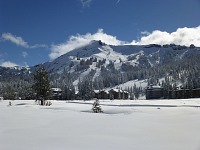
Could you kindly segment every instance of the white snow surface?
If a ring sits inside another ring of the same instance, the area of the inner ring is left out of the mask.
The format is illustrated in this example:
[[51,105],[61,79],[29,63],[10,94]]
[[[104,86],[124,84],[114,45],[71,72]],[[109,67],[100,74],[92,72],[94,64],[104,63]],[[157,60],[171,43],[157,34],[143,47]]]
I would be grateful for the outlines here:
[[132,80],[118,85],[111,88],[108,88],[105,90],[110,91],[108,90],[115,88],[113,89],[119,88],[123,90],[127,90],[128,86],[130,88],[134,86],[135,84],[137,88],[138,87],[146,88],[148,83],[147,84],[147,80],[141,80],[135,79],[137,80]]
[[112,100],[99,100],[104,113],[93,113],[91,110],[94,100],[88,101],[52,101],[52,106],[41,106],[37,105],[31,100],[18,100],[12,101],[12,106],[8,106],[9,101],[0,101],[0,150],[95,150],[177,150],[200,150],[200,99],[190,99],[186,100]]

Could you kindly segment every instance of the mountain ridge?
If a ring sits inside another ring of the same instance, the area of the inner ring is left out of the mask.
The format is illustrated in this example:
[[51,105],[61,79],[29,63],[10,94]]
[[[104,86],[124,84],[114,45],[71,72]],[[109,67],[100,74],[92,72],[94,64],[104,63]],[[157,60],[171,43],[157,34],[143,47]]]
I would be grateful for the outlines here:
[[[89,44],[79,48],[77,48],[73,50],[62,55],[51,62],[48,62],[44,63],[45,68],[46,67],[48,71],[62,71],[62,69],[68,69],[69,63],[70,61],[74,61],[76,59],[86,59],[90,57],[95,57],[100,60],[105,59],[112,61],[118,61],[115,59],[122,59],[119,61],[129,61],[131,64],[131,59],[133,64],[133,60],[140,59],[137,57],[141,56],[145,56],[149,58],[149,65],[158,64],[164,61],[164,55],[166,55],[168,51],[175,52],[177,53],[173,55],[177,55],[176,60],[180,56],[182,56],[188,52],[188,50],[199,50],[199,48],[195,47],[189,47],[172,44],[170,45],[163,45],[163,46],[155,44],[145,45],[120,45],[118,46],[108,45],[99,41],[93,41],[89,43]],[[134,56],[138,58],[134,59]],[[156,61],[154,60],[157,59]]]
[[[136,67],[135,66],[139,65],[139,67],[151,67],[172,61],[177,61],[182,59],[186,54],[191,55],[195,54],[195,52],[199,53],[200,49],[199,47],[195,47],[192,43],[190,47],[189,47],[172,44],[160,45],[156,44],[142,45],[108,45],[99,40],[99,41],[92,40],[89,44],[84,46],[74,49],[66,53],[51,61],[46,62],[42,63],[50,74],[53,73],[63,73],[65,70],[71,73],[76,70],[75,66],[79,65],[81,61],[86,61],[90,59],[92,60],[92,65],[90,61],[89,67],[87,66],[88,69],[95,69],[98,71],[97,67],[93,66],[96,65],[98,61],[103,61],[105,68],[112,62],[117,70],[119,70],[123,72],[123,68],[130,66]],[[13,71],[17,74],[24,73],[22,74],[33,73],[37,69],[40,64],[30,67],[22,67],[18,66],[14,67],[1,67],[0,70],[7,70],[7,74],[14,74]]]
[[[169,45],[159,45],[155,44],[145,45],[122,45],[118,46],[108,45],[99,41],[93,41],[87,45],[75,49],[66,53],[52,61],[46,62],[42,64],[48,70],[51,87],[58,87],[63,89],[65,99],[69,99],[73,98],[73,93],[80,93],[79,96],[82,96],[82,100],[85,95],[88,99],[92,94],[91,91],[115,88],[121,88],[126,90],[135,95],[139,93],[144,95],[145,86],[152,84],[161,86],[166,90],[172,89],[177,87],[194,88],[200,88],[200,64],[199,60],[200,54],[200,48],[192,46],[189,47],[171,44]],[[33,93],[32,88],[34,81],[33,74],[41,64],[28,68],[19,68],[21,67],[8,68],[0,67],[0,93],[6,93],[5,89],[12,89],[17,93],[21,93],[24,95],[28,94],[27,97]],[[26,90],[25,94],[22,93]]]

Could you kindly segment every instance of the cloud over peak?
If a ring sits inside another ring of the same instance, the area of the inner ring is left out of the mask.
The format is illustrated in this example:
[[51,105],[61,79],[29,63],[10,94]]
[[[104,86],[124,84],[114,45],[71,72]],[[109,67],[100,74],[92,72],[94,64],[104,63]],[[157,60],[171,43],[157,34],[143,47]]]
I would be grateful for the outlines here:
[[51,48],[51,52],[49,55],[50,59],[52,60],[76,48],[89,44],[90,41],[95,40],[100,40],[105,43],[111,45],[139,45],[158,44],[162,45],[167,44],[173,44],[189,46],[190,44],[194,44],[196,46],[200,46],[200,26],[192,28],[183,27],[185,28],[178,28],[175,32],[169,33],[165,31],[156,30],[151,32],[146,31],[142,32],[141,33],[142,37],[138,40],[134,40],[131,42],[129,42],[118,40],[116,36],[114,36],[107,34],[101,29],[97,30],[97,32],[92,34],[88,33],[84,35],[76,34],[78,35],[73,35],[64,43],[63,43],[56,45],[52,45]]
[[52,45],[51,49],[51,53],[49,55],[50,59],[52,60],[74,49],[88,44],[93,40],[102,40],[100,41],[107,43],[105,44],[116,45],[122,45],[126,43],[123,41],[118,40],[115,36],[109,35],[105,33],[104,33],[103,29],[99,29],[96,33],[92,34],[90,33],[86,33],[88,34],[82,35],[78,34],[74,36],[72,36],[64,43],[56,45]]
[[200,26],[192,28],[183,27],[185,28],[178,28],[175,32],[169,33],[165,31],[162,31],[156,30],[150,33],[144,35],[137,41],[133,40],[131,43],[131,44],[136,45],[141,45],[154,44],[158,44],[162,45],[167,44],[173,44],[189,46],[190,44],[194,44],[196,46],[200,46]]

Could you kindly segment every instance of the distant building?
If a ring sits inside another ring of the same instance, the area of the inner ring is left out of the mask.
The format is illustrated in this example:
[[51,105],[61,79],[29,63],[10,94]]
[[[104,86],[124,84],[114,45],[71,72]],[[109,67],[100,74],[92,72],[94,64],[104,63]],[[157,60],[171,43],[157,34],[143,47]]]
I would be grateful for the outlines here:
[[129,97],[129,93],[126,91],[118,89],[112,89],[108,91],[104,90],[95,90],[94,93],[94,98],[103,99],[128,99]]
[[62,90],[59,88],[51,88],[52,92],[52,95],[53,99],[57,100],[62,99]]
[[171,90],[169,92],[169,99],[180,99],[195,98],[200,98],[200,88],[196,88],[198,89],[183,89],[173,90],[175,91]]
[[110,99],[128,99],[129,97],[129,93],[126,91],[118,89],[112,89],[109,91],[109,95]]
[[147,100],[152,99],[160,99],[164,97],[163,90],[164,89],[160,86],[153,86],[151,85],[147,87],[146,90],[146,98]]
[[129,92],[127,91],[123,91],[123,99],[129,99]]
[[101,99],[109,99],[109,92],[104,90],[95,90],[94,93],[94,98]]
[[200,88],[196,89],[193,89],[192,92],[192,97],[195,98],[199,98],[200,96]]

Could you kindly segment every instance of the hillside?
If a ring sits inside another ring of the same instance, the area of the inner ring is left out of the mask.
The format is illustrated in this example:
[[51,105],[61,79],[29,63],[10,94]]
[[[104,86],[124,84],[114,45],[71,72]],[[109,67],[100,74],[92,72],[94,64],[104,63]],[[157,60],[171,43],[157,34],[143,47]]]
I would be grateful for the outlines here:
[[175,60],[177,61],[182,59],[188,52],[199,50],[199,48],[194,48],[182,46],[174,45],[175,44],[161,46],[161,45],[152,44],[143,46],[131,45],[114,46],[105,44],[100,41],[91,41],[90,44],[86,45],[86,46],[75,49],[63,55],[56,59],[51,62],[44,63],[44,64],[49,72],[63,72],[64,69],[73,72],[72,63],[74,67],[75,66],[81,62],[81,60],[85,60],[86,61],[91,58],[93,62],[90,66],[91,69],[97,69],[92,67],[95,64],[100,61],[105,61],[104,64],[105,67],[109,65],[112,61],[114,63],[115,67],[117,70],[121,69],[123,63],[124,64],[125,64],[133,66],[141,66],[152,67],[156,65],[164,63],[168,61]]
[[[143,95],[145,86],[149,84],[157,85],[161,85],[167,89],[177,88],[176,86],[188,88],[200,88],[200,64],[199,60],[200,52],[200,48],[196,47],[192,45],[189,47],[172,44],[168,45],[159,45],[155,44],[145,45],[124,45],[118,46],[108,45],[99,41],[92,41],[87,45],[75,49],[59,57],[52,61],[43,64],[48,72],[52,87],[59,87],[65,91],[77,92],[82,90],[82,95],[86,95],[86,93],[90,93],[90,91],[104,89],[119,88],[130,91],[131,88]],[[1,77],[0,84],[1,87],[8,86],[15,87],[14,91],[18,91],[17,86],[24,86],[23,88],[27,89],[31,88],[31,84],[33,83],[32,73],[37,69],[39,65],[28,68],[0,68]],[[143,83],[141,87],[141,82]],[[129,86],[122,86],[127,85]]]
[[[67,53],[63,55],[51,62],[48,62],[44,64],[50,73],[57,73],[62,76],[63,72],[70,72],[70,74],[73,74],[73,85],[77,91],[78,89],[78,84],[86,78],[90,78],[93,82],[97,82],[98,85],[94,85],[96,89],[102,89],[108,87],[113,87],[132,80],[136,80],[152,79],[152,81],[147,81],[153,83],[151,84],[155,84],[155,80],[163,78],[167,75],[167,77],[170,73],[173,77],[176,68],[177,73],[180,77],[183,72],[185,66],[182,62],[186,63],[192,60],[189,58],[197,58],[200,54],[200,49],[193,46],[189,47],[171,44],[172,45],[163,45],[163,46],[154,44],[141,46],[135,45],[130,45],[116,46],[108,45],[99,41],[92,41],[89,45],[76,49]],[[182,65],[184,65],[181,70],[178,71],[176,67]],[[104,83],[104,85],[99,85],[99,81]],[[177,82],[180,80],[178,78]]]

